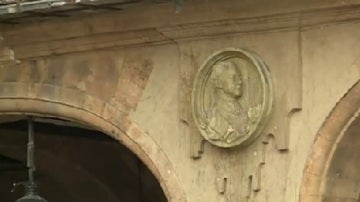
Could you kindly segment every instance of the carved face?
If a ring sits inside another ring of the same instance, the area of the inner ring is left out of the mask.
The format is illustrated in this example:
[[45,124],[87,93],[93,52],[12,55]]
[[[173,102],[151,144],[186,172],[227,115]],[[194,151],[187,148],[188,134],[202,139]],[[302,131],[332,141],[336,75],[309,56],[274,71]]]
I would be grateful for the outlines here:
[[220,67],[223,70],[217,76],[218,85],[216,86],[220,89],[221,89],[227,94],[235,98],[241,97],[242,93],[242,82],[241,75],[239,71],[233,63],[229,62],[223,62]]

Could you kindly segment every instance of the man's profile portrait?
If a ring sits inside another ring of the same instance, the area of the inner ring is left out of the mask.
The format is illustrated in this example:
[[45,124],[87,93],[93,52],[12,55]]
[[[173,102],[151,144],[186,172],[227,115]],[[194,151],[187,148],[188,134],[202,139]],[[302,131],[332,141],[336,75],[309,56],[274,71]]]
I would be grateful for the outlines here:
[[207,115],[207,123],[204,129],[208,133],[208,137],[212,140],[217,141],[223,141],[230,143],[244,135],[248,132],[247,126],[248,118],[247,111],[239,104],[243,94],[243,81],[242,76],[236,64],[230,61],[221,61],[214,65],[213,70],[209,78],[209,81],[214,93],[211,108]]
[[272,85],[269,73],[265,64],[254,54],[243,49],[229,48],[211,55],[199,68],[193,83],[191,102],[193,119],[195,124],[203,138],[212,144],[219,147],[228,148],[238,146],[246,146],[256,139],[260,135],[272,108]]

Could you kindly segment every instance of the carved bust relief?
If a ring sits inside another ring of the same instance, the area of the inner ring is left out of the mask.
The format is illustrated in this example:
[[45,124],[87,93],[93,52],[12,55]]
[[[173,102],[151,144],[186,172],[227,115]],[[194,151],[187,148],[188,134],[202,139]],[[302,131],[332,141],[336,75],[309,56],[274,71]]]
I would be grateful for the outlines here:
[[230,147],[248,144],[256,138],[260,133],[270,112],[272,103],[272,88],[268,71],[264,63],[255,55],[241,49],[228,49],[212,55],[200,68],[195,80],[192,97],[192,109],[195,122],[203,137],[211,143],[220,147]]

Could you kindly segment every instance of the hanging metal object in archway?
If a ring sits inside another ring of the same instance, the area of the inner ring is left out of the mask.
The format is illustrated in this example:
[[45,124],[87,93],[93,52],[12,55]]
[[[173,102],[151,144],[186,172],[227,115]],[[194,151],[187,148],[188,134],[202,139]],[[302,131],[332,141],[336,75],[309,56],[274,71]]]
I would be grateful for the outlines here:
[[35,158],[35,147],[34,136],[33,121],[32,117],[28,117],[28,134],[27,155],[27,159],[28,177],[28,181],[26,182],[14,183],[14,190],[18,185],[23,185],[25,188],[25,195],[16,201],[17,202],[47,202],[47,200],[38,195],[37,190],[37,185],[34,178],[34,174],[35,170],[36,170],[34,156]]
[[184,0],[173,0],[175,5],[176,12],[178,13],[182,11],[183,9]]

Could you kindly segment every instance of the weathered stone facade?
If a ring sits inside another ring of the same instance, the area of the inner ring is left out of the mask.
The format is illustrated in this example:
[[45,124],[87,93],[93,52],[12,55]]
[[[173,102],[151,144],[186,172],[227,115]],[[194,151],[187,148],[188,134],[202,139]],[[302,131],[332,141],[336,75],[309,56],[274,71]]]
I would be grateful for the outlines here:
[[[348,127],[358,114],[360,103],[359,83],[360,71],[360,2],[327,0],[317,1],[217,1],[185,1],[184,11],[176,14],[171,4],[145,4],[119,12],[111,12],[90,16],[70,17],[65,19],[14,25],[1,25],[1,31],[5,40],[4,45],[12,49],[20,64],[6,64],[0,67],[0,110],[2,114],[37,114],[47,116],[54,116],[87,124],[117,139],[139,157],[149,168],[159,181],[169,201],[180,202],[222,201],[237,202],[247,201],[294,202],[322,201],[324,197],[330,201],[358,201],[360,189],[351,196],[344,191],[337,192],[326,187],[326,180],[332,178],[326,175],[340,133]],[[252,52],[264,62],[269,71],[272,88],[272,110],[258,137],[245,146],[228,148],[220,148],[209,143],[202,138],[192,115],[191,99],[195,78],[199,69],[210,56],[219,51],[231,48],[240,48]]]

